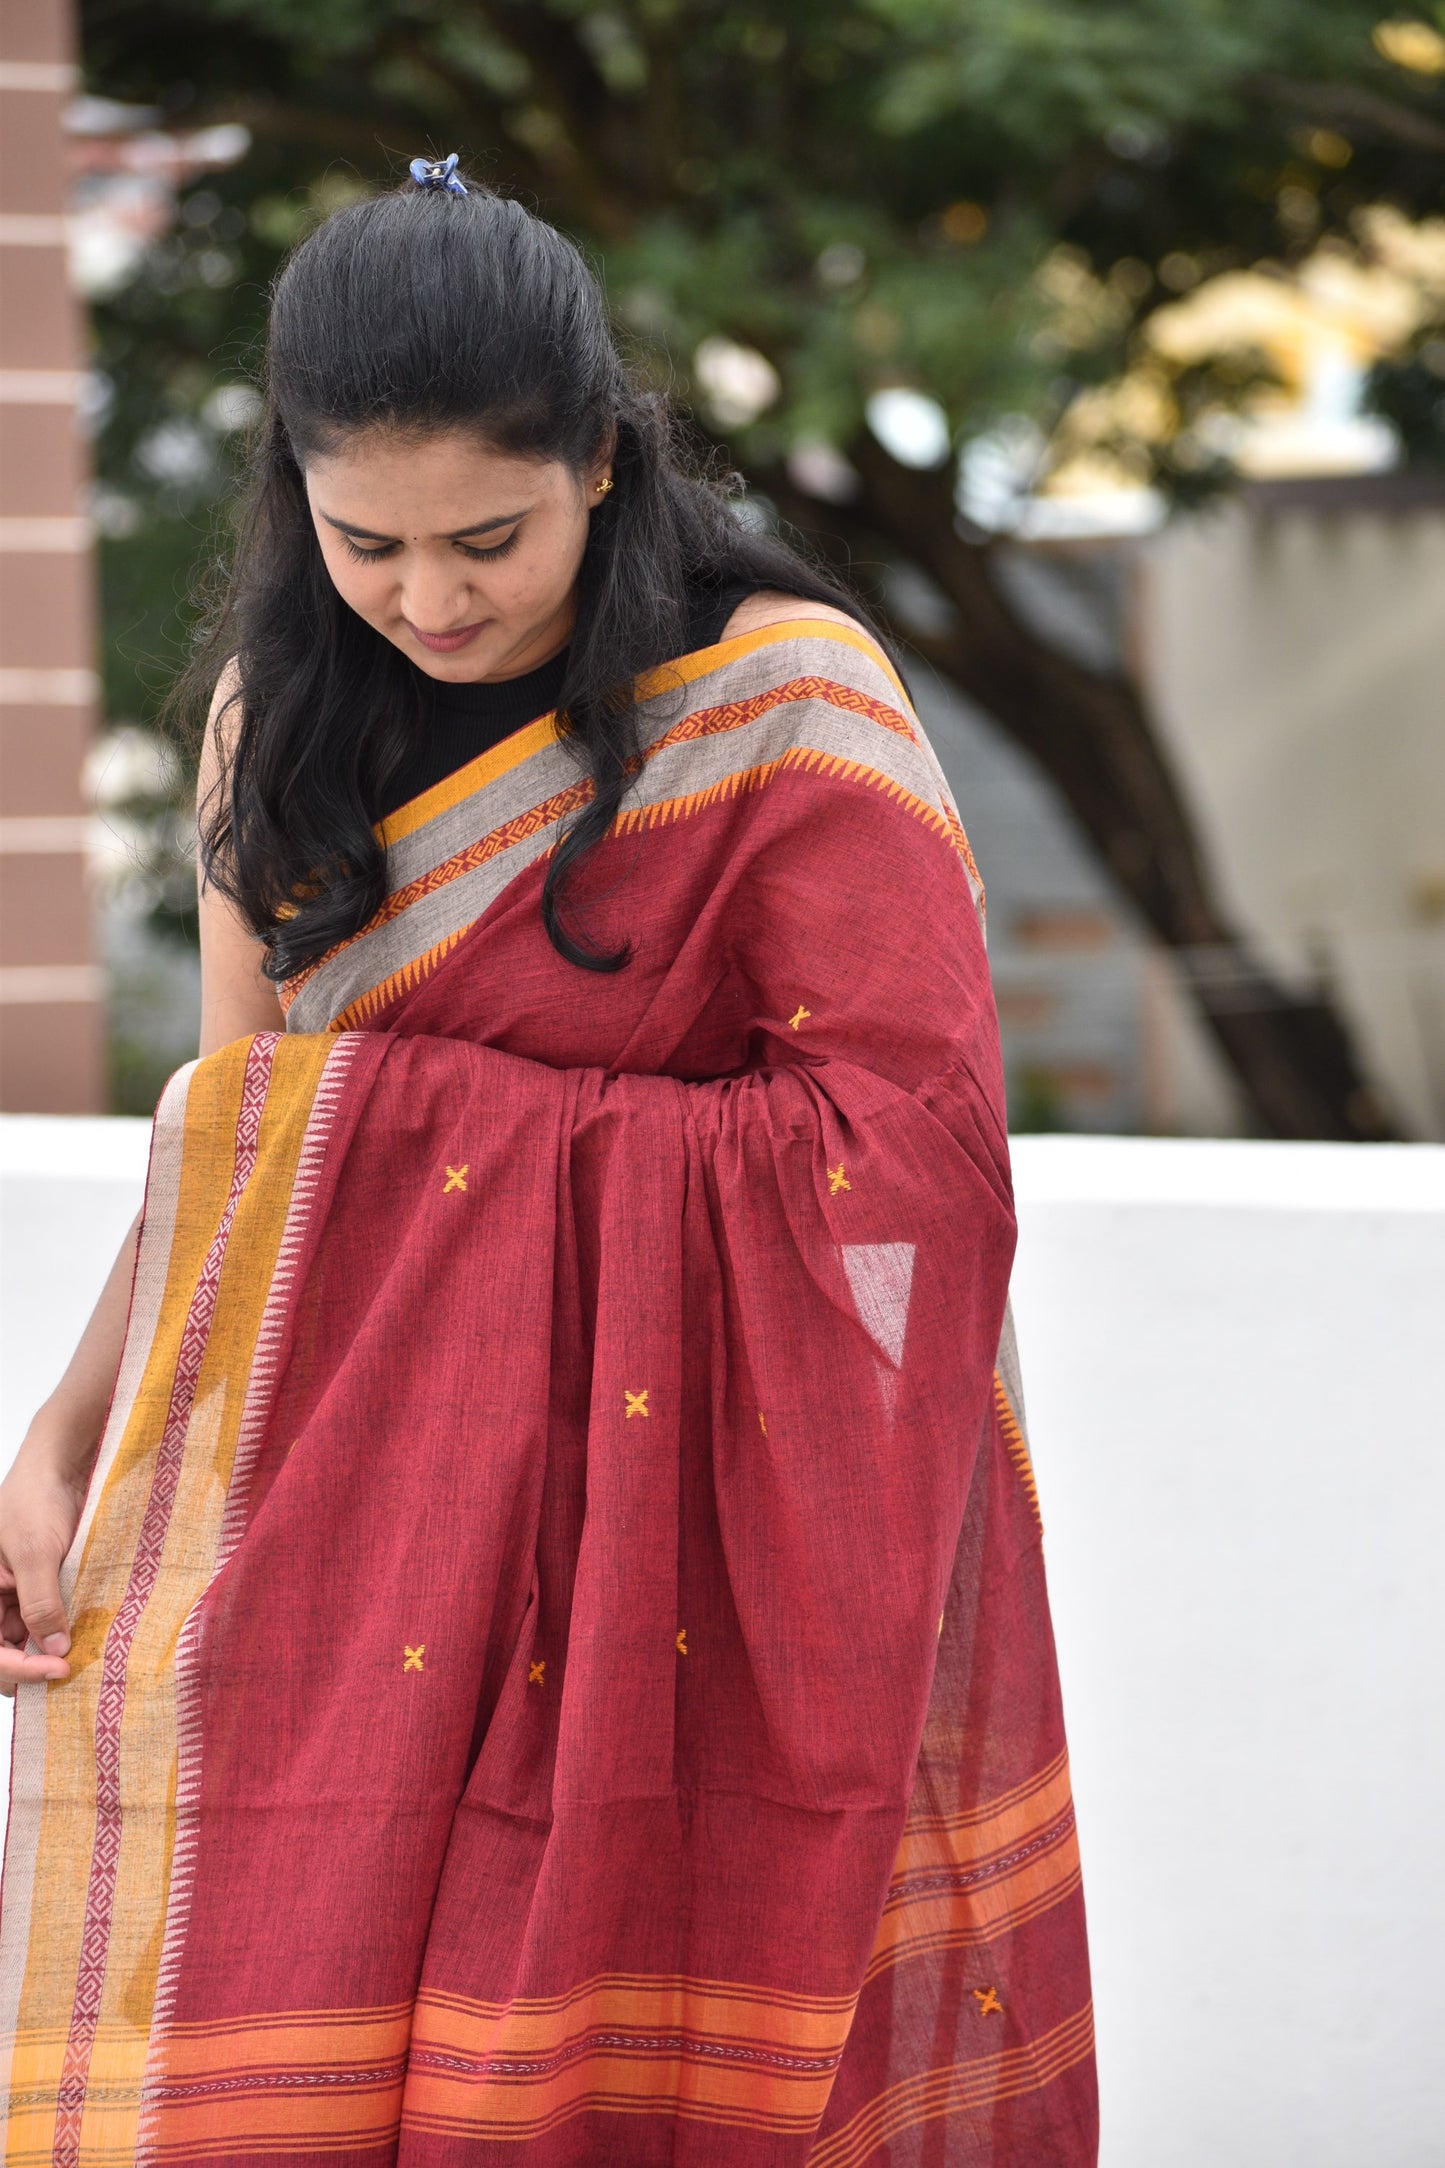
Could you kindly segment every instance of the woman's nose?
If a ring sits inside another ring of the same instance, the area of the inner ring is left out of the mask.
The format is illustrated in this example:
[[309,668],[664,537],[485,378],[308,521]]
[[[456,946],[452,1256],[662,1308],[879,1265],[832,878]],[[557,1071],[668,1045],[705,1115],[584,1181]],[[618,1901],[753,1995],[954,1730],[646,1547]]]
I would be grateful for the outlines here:
[[468,611],[471,601],[469,585],[465,575],[453,564],[415,564],[403,574],[401,602],[402,612],[411,624],[426,632],[439,633],[455,629],[468,622]]

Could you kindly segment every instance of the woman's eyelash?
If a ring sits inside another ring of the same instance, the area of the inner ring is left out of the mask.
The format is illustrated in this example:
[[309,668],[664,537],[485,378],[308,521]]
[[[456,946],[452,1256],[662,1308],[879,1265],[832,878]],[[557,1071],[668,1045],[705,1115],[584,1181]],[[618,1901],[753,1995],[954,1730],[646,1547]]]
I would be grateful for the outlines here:
[[504,543],[490,547],[483,548],[460,543],[456,544],[468,557],[480,560],[496,559],[506,556],[516,545],[520,536],[520,529],[516,529]]
[[[494,560],[505,556],[516,546],[521,532],[519,528],[502,544],[487,548],[475,547],[461,542],[456,545],[464,555],[476,560]],[[362,548],[350,536],[343,534],[341,538],[348,553],[354,560],[363,562],[381,560],[391,555],[399,545],[390,543],[378,548]]]

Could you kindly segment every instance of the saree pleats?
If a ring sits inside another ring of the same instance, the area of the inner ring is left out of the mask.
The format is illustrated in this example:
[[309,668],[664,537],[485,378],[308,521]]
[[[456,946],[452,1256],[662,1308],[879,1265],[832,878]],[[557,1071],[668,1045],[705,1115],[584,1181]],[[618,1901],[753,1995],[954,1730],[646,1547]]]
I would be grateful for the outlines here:
[[887,664],[861,635],[798,623],[693,655],[649,687],[647,752],[624,816],[588,867],[577,904],[594,939],[632,942],[625,972],[579,974],[545,943],[537,910],[544,855],[583,785],[546,718],[386,824],[392,895],[374,923],[289,990],[288,1025],[182,1071],[159,1110],[126,1355],[67,1581],[76,1641],[70,1682],[20,1691],[0,1937],[7,2163],[362,2162],[784,2168],[1093,2162],[1092,2040],[1079,1871],[1030,1467],[1005,1302],[1014,1237],[996,1043],[971,859],[937,768]]

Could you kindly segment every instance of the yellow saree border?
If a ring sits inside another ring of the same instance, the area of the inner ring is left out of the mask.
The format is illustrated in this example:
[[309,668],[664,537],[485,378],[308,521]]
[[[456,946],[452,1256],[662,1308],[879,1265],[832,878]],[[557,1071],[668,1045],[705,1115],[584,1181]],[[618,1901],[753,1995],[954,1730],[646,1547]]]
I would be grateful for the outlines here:
[[[549,713],[529,722],[483,754],[407,802],[375,827],[383,847],[391,847],[559,739],[555,716]],[[804,616],[785,620],[692,652],[651,672],[639,682],[638,697],[643,700],[687,684],[730,661],[804,632],[827,637],[853,647],[878,665],[907,700],[901,681],[876,642],[859,630]]]
[[[4,1968],[16,1981],[8,2042],[7,2164],[41,2159],[62,2168],[136,2157],[151,2032],[174,1984],[188,1907],[188,1808],[199,1782],[198,1746],[186,1710],[188,1633],[197,1605],[236,1536],[275,1366],[281,1300],[319,1173],[324,1137],[355,1042],[265,1034],[224,1049],[176,1080],[181,1117],[159,1122],[150,1185],[166,1208],[146,1215],[121,1380],[100,1458],[74,1587],[72,1678],[43,1689],[43,1784],[32,1873],[22,1909],[5,1890]],[[65,1870],[77,1857],[89,1863],[81,1877]]]
[[[422,1990],[413,2016],[403,2005],[370,2011],[306,2011],[173,2029],[166,2045],[166,2071],[156,2093],[147,2161],[248,2155],[273,2149],[331,2151],[386,2142],[398,2129],[479,2142],[527,2143],[581,2114],[663,2115],[777,2136],[808,2135],[825,2109],[852,2018],[853,2000],[771,1995],[764,1989],[678,1977],[603,1975],[560,1997],[491,2004]],[[1044,2087],[1089,2056],[1093,2040],[1092,2006],[1086,2006],[1036,2037],[914,2076],[882,2091],[813,2148],[809,2168],[858,2168],[882,2145],[924,2122],[980,2111]]]
[[558,739],[555,715],[548,713],[520,727],[499,743],[410,800],[374,826],[381,845],[388,848],[425,826],[428,822],[518,766]]
[[852,2021],[856,1997],[814,1997],[750,1984],[679,1977],[602,1975],[556,1997],[489,2005],[423,1990],[418,1999],[403,2112],[403,2128],[516,2141],[532,2138],[579,2113],[663,2113],[777,2133],[808,2132],[823,2112]]
[[902,1839],[866,1977],[870,1981],[902,1962],[940,1950],[989,1944],[1066,1900],[1081,1885],[1080,1863],[1067,1754],[1062,1752],[1029,1782],[956,1815],[911,1818]]
[[678,1976],[605,1974],[552,1997],[488,2003],[423,1987],[415,2003],[368,2010],[305,2010],[167,2027],[149,2079],[144,2161],[254,2153],[278,2147],[332,2150],[384,2141],[401,2128],[523,2141],[584,2111],[671,2114],[773,2132],[806,2132],[817,2125],[851,2024],[856,1997],[811,1997],[749,1984]]
[[1087,2005],[1040,2036],[991,2055],[942,2066],[895,2084],[866,2104],[850,2121],[816,2145],[809,2154],[809,2168],[860,2168],[884,2146],[920,2124],[969,2113],[988,2114],[1000,2102],[1041,2089],[1092,2055],[1094,2042],[1092,2004]]
[[1042,1518],[1038,1492],[1028,1444],[1002,1376],[995,1371],[993,1386],[995,1407],[1005,1446],[1025,1493],[1035,1524],[1042,1529]]

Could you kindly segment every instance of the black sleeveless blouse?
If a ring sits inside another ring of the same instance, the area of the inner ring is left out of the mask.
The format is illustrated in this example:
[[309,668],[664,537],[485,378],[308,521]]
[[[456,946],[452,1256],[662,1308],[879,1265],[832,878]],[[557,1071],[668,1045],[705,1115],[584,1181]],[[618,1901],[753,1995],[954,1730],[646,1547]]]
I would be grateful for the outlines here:
[[[383,790],[375,818],[385,818],[534,719],[556,708],[566,666],[566,648],[535,670],[513,679],[484,683],[443,683],[414,668],[415,676],[429,704],[429,722]],[[690,601],[686,654],[717,643],[736,607],[758,588],[747,582],[696,589]]]

